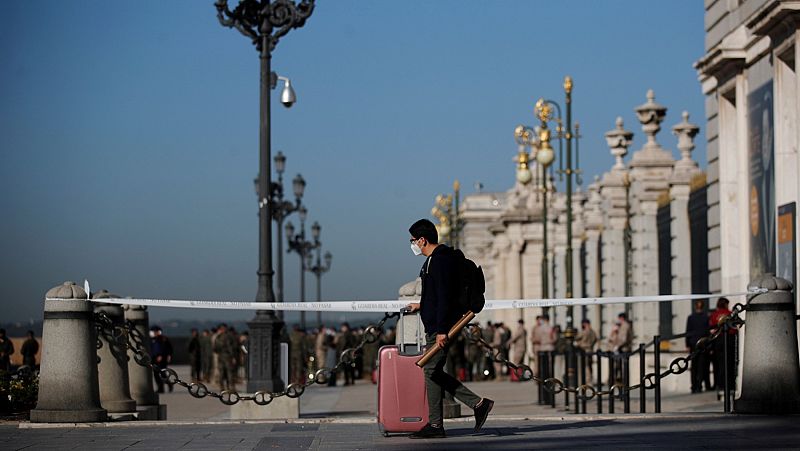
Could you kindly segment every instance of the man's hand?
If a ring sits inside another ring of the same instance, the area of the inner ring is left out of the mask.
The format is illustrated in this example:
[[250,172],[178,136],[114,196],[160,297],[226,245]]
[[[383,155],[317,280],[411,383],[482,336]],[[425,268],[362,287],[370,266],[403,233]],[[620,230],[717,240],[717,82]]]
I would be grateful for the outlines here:
[[443,348],[446,346],[448,339],[447,334],[437,334],[436,337],[436,342],[439,347]]
[[419,310],[420,308],[420,303],[409,303],[407,306],[408,311],[411,312],[415,312]]

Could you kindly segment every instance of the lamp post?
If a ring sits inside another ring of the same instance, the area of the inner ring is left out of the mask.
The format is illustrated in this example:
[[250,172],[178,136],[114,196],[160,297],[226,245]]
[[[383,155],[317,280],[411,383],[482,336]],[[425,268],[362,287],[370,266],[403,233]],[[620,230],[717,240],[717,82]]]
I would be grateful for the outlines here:
[[[306,258],[310,255],[310,251],[316,248],[319,244],[318,240],[312,241],[306,240],[305,229],[305,222],[307,215],[307,210],[302,206],[297,213],[300,220],[300,231],[295,235],[294,225],[290,222],[286,224],[286,231],[289,247],[288,252],[294,252],[298,254],[300,262],[300,303],[305,302],[305,272],[307,269],[306,262]],[[316,221],[312,226],[312,236],[319,237],[321,229],[320,225]],[[300,326],[304,331],[306,328],[305,311],[300,311]]]
[[[554,151],[549,142],[549,130],[538,127],[534,129],[519,124],[515,129],[514,134],[518,147],[516,179],[524,185],[536,180],[529,167],[529,161],[534,160],[538,163],[541,171],[542,215],[543,239],[543,248],[541,266],[542,298],[549,298],[549,273],[548,250],[548,194],[549,188],[547,171],[555,156]],[[526,146],[531,148],[531,156],[526,151]],[[547,313],[549,308],[544,306],[543,313]]]
[[[567,228],[565,265],[566,269],[566,297],[571,299],[574,295],[573,286],[573,269],[572,226],[573,218],[572,203],[573,175],[575,175],[577,184],[581,184],[579,161],[578,138],[580,138],[578,124],[572,125],[572,91],[573,85],[571,77],[567,76],[564,80],[566,123],[563,128],[561,109],[558,103],[550,100],[540,99],[536,102],[535,112],[540,121],[540,131],[539,135],[540,147],[550,147],[550,133],[548,127],[548,123],[552,118],[554,107],[557,113],[555,118],[556,126],[556,136],[559,142],[559,168],[558,172],[561,177],[566,176],[566,223]],[[574,386],[577,382],[577,356],[574,349],[574,341],[576,334],[574,323],[574,307],[570,304],[567,308],[567,325],[564,333],[567,343],[566,370],[567,383]],[[575,166],[573,169],[573,160],[572,145],[575,140]],[[564,149],[561,142],[566,144]],[[562,149],[567,152],[563,155]],[[577,394],[575,400],[577,406]],[[567,396],[567,408],[569,402]]]
[[[321,252],[321,244],[319,240],[319,233],[318,233],[314,238],[316,246],[316,263],[312,262],[313,257],[310,253],[307,257],[307,270],[315,275],[317,280],[317,302],[321,302],[321,276],[331,269],[332,255],[329,251],[324,254],[324,265],[323,262]],[[321,312],[317,310],[317,327],[321,330],[322,325],[321,316]]]
[[[279,151],[274,158],[275,167],[278,175],[278,181],[272,184],[271,190],[272,208],[271,214],[276,223],[277,254],[277,277],[276,296],[277,302],[284,302],[284,281],[283,258],[283,223],[286,217],[303,207],[301,202],[306,183],[302,176],[299,174],[293,179],[292,183],[295,199],[294,203],[284,200],[283,175],[285,170],[286,158],[284,154]],[[278,311],[278,318],[283,319],[283,311]],[[255,185],[258,187],[258,178]]]
[[[565,127],[562,127],[562,116],[559,104],[551,100],[539,99],[536,104],[535,111],[540,121],[540,145],[550,147],[550,132],[548,128],[548,123],[553,117],[553,107],[558,114],[555,118],[556,126],[556,137],[559,141],[559,176],[566,176],[567,237],[565,262],[566,270],[566,298],[572,298],[574,294],[573,289],[573,273],[572,224],[573,218],[572,205],[573,175],[575,175],[577,184],[581,184],[579,164],[578,141],[579,136],[579,124],[572,125],[572,91],[573,85],[571,77],[567,76],[564,81],[566,120]],[[574,323],[574,306],[567,306],[567,329],[564,334],[568,340],[572,340],[575,334]],[[575,166],[573,169],[573,157],[572,146],[575,141]],[[565,143],[566,156],[562,153],[562,142]]]
[[[272,283],[272,254],[271,211],[268,207],[272,201],[268,197],[271,184],[271,167],[270,92],[276,84],[278,77],[271,70],[271,55],[281,37],[285,36],[291,29],[302,27],[314,10],[314,0],[303,0],[298,3],[288,0],[243,0],[231,11],[226,0],[216,0],[215,6],[220,24],[226,27],[234,28],[252,41],[259,53],[260,71],[259,172],[259,255],[257,302],[271,302],[275,299]],[[252,321],[248,323],[251,339],[247,391],[252,393],[260,390],[279,391],[285,386],[279,375],[279,335],[283,325],[272,310],[259,310]],[[287,107],[294,103],[294,93],[287,81],[280,101]]]

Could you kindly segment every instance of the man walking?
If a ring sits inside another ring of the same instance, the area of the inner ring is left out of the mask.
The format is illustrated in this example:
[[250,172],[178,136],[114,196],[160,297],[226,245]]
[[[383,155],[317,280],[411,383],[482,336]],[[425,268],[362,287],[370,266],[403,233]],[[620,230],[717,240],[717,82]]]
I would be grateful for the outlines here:
[[447,333],[463,314],[457,306],[458,270],[458,257],[451,247],[438,244],[438,233],[433,223],[425,218],[413,223],[409,230],[412,253],[427,257],[420,272],[422,284],[421,302],[409,304],[409,308],[413,311],[420,310],[426,334],[426,344],[428,348],[438,344],[442,349],[423,368],[426,384],[429,408],[429,422],[419,431],[409,437],[418,439],[447,437],[443,426],[443,412],[442,401],[445,390],[457,399],[474,410],[476,432],[480,430],[493,406],[494,402],[487,398],[480,398],[455,378],[443,370],[446,362],[448,343]]

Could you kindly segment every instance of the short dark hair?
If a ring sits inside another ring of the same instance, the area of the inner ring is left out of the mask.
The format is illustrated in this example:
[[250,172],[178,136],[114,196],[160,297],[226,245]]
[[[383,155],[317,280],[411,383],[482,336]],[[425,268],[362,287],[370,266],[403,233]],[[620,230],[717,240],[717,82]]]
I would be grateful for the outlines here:
[[434,224],[429,219],[420,219],[410,226],[409,233],[415,238],[425,238],[429,243],[438,244],[438,233]]
[[729,304],[729,300],[725,297],[720,297],[717,302],[717,308],[726,308]]
[[580,322],[583,324],[590,324],[590,320],[588,319],[584,319]]

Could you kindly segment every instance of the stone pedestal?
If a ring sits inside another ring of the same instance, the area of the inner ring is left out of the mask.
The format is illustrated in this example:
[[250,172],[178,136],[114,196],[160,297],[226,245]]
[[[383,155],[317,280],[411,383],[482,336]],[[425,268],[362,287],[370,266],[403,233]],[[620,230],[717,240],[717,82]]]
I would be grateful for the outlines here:
[[100,406],[97,365],[96,339],[92,322],[93,306],[87,299],[86,292],[71,281],[47,291],[46,297],[60,300],[45,300],[43,331],[43,346],[40,371],[39,392],[37,407],[29,413],[31,421],[37,423],[60,423],[99,422],[107,420],[107,411]]
[[231,420],[275,419],[295,419],[299,418],[299,399],[284,396],[273,399],[267,406],[262,406],[250,401],[241,401],[231,407],[230,416]]
[[[136,409],[136,402],[131,398],[129,386],[128,363],[124,336],[115,336],[113,331],[103,328],[98,336],[101,346],[97,351],[99,359],[98,366],[99,390],[101,405],[110,414],[119,414],[123,413],[132,414]],[[115,326],[124,326],[124,314],[122,305],[108,304],[96,304],[94,312],[104,314],[112,321]],[[104,290],[94,295],[94,299],[117,297]]]
[[[130,395],[137,405],[137,411],[145,412],[144,414],[149,420],[152,416],[152,412],[156,412],[157,419],[166,420],[166,406],[159,406],[159,398],[153,387],[153,372],[149,367],[141,365],[135,361],[133,351],[127,350],[128,359],[127,363],[129,380]],[[149,316],[146,306],[124,305],[124,319],[131,322],[133,327],[136,331],[134,339],[140,339],[149,354]]]
[[765,288],[771,291],[755,296],[749,304],[746,314],[741,395],[734,403],[734,412],[739,413],[778,414],[800,413],[800,366],[798,361],[797,332],[794,302],[791,283],[783,279],[767,275],[751,282],[750,288]]

